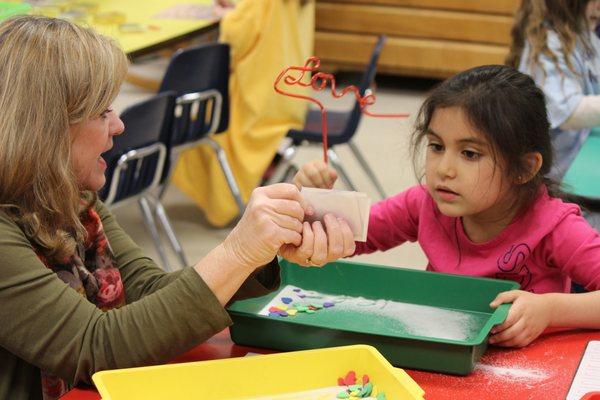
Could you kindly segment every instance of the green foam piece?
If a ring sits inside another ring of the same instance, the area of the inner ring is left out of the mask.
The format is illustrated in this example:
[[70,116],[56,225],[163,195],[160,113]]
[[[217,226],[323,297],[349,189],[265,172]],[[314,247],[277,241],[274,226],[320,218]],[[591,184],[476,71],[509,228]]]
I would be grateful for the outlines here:
[[361,398],[362,397],[366,397],[370,396],[372,392],[373,386],[371,382],[367,382],[363,387],[360,393]]

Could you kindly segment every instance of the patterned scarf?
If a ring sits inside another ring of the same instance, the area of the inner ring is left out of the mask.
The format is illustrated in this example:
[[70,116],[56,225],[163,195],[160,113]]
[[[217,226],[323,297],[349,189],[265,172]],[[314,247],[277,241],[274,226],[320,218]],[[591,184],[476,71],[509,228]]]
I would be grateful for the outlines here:
[[[49,264],[44,256],[38,253],[39,259],[63,281],[103,311],[123,306],[125,302],[125,293],[120,273],[116,267],[116,260],[105,235],[99,215],[92,207],[82,213],[81,221],[87,232],[87,237],[85,243],[78,245],[75,253],[66,263]],[[44,371],[41,371],[42,391],[44,400],[55,400],[67,392],[71,387],[66,381]]]

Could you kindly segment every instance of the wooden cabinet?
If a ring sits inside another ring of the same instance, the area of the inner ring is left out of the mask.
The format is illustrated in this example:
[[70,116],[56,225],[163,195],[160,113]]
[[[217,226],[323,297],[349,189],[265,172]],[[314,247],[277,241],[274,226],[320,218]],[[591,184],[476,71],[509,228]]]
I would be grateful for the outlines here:
[[388,38],[379,62],[379,71],[405,75],[444,78],[471,67],[484,64],[502,64],[508,51],[513,15],[521,0],[316,0],[316,21],[315,54],[321,58],[325,66],[337,69],[363,69],[378,34],[386,34]]

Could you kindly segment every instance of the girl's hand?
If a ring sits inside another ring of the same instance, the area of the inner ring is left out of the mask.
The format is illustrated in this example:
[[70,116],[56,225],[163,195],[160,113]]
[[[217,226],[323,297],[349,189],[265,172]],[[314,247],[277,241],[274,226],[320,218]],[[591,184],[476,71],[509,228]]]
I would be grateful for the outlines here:
[[[287,244],[298,246],[302,244],[303,223],[306,209],[304,202],[297,187],[291,184],[281,183],[254,189],[242,218],[225,240],[223,244],[228,255],[232,260],[251,270],[255,269],[270,262],[276,255],[281,247]],[[309,215],[312,210],[308,209]]]
[[514,290],[505,292],[499,294],[489,306],[495,308],[504,303],[513,303],[508,314],[507,318],[503,323],[492,328],[489,343],[499,346],[510,347],[523,347],[528,345],[540,335],[549,326],[551,315],[551,311],[550,306],[544,296],[520,290]]
[[331,214],[326,214],[323,219],[325,227],[320,221],[316,221],[311,224],[305,221],[303,224],[302,237],[302,243],[298,246],[289,244],[282,247],[279,254],[288,260],[301,265],[310,266],[321,266],[337,259],[354,254],[355,248],[355,244],[352,231],[346,221]]
[[304,187],[311,187],[327,189],[331,189],[337,179],[337,172],[326,164],[321,160],[315,160],[308,162],[302,166],[293,179],[294,184],[299,188]]

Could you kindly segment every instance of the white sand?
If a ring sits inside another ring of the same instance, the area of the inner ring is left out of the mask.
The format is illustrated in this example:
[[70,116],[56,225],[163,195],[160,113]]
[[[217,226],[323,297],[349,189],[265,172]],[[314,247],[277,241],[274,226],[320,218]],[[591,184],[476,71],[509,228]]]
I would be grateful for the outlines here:
[[[270,307],[282,304],[281,297],[290,297],[294,303],[309,304],[313,302],[321,303],[328,301],[335,303],[334,307],[317,311],[317,313],[327,312],[348,313],[349,318],[356,318],[359,323],[372,327],[385,326],[416,336],[460,341],[464,341],[476,335],[482,328],[484,321],[481,316],[436,307],[426,306],[381,299],[372,299],[341,295],[331,295],[307,290],[288,285],[280,290],[276,297],[258,313],[262,315],[268,315]],[[301,289],[306,298],[300,298],[298,294],[294,289]]]

